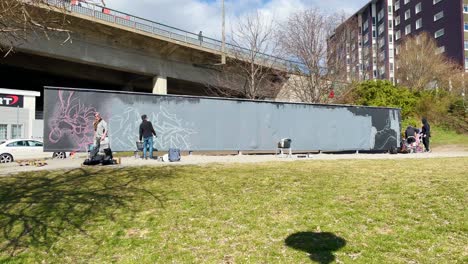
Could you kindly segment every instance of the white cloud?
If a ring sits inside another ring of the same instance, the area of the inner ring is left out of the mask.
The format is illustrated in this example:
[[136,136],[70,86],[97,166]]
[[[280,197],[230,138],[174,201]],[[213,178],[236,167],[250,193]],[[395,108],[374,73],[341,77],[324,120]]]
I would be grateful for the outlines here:
[[[124,0],[107,0],[106,4],[111,8],[137,16],[195,33],[202,31],[204,35],[219,39],[221,36],[221,0]],[[274,18],[275,21],[285,20],[291,13],[308,8],[317,7],[334,12],[339,11],[344,11],[351,14],[355,12],[369,0],[265,0],[226,0],[226,30],[229,31],[231,25],[238,17],[257,9],[262,13],[268,17]]]

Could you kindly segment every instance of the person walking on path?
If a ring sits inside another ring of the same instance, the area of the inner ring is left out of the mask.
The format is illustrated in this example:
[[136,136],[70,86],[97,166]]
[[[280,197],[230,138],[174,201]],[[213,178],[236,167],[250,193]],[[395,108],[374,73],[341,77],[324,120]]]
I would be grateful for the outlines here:
[[156,136],[156,133],[151,122],[147,120],[147,116],[145,114],[141,116],[142,120],[142,123],[140,124],[139,133],[139,138],[140,142],[141,142],[143,138],[143,158],[147,160],[147,156],[146,154],[148,147],[149,149],[149,158],[153,160],[153,135]]
[[98,151],[95,153],[99,152],[100,146],[102,141],[104,141],[108,134],[108,126],[106,122],[101,117],[99,112],[95,112],[95,119],[93,123],[94,131],[95,131],[94,136],[94,148]]
[[423,124],[422,129],[423,145],[424,143],[426,153],[427,152],[430,152],[430,139],[431,135],[430,126],[426,118],[424,116],[422,119],[422,124]]

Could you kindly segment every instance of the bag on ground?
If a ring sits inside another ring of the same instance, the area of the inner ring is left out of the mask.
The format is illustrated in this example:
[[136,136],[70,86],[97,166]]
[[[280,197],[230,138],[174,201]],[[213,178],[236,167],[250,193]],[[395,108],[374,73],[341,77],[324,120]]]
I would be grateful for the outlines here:
[[171,148],[169,149],[168,158],[171,163],[172,162],[180,161],[180,149]]
[[86,159],[83,163],[83,165],[92,166],[92,165],[96,165],[100,164],[100,160],[92,159]]
[[112,165],[113,163],[113,159],[112,150],[110,148],[106,148],[105,150],[104,148],[104,154],[105,154],[102,161],[102,165]]

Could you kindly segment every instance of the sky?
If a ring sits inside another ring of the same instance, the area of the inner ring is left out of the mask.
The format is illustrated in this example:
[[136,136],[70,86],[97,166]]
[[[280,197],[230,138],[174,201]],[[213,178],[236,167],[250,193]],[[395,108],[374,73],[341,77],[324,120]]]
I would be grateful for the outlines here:
[[[175,27],[198,34],[199,31],[203,31],[203,35],[217,39],[221,39],[221,0],[105,0],[106,5],[110,8]],[[274,18],[275,21],[280,22],[288,17],[289,14],[302,10],[310,8],[319,8],[331,12],[345,12],[350,15],[354,13],[370,0],[225,0],[226,20],[226,31],[227,33],[238,18],[251,12],[257,10],[268,17]]]

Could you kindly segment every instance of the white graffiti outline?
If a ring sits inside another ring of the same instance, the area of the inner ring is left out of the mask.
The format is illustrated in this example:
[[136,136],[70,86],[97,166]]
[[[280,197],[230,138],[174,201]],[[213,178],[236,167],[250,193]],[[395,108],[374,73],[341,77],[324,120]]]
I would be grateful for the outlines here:
[[[145,113],[152,122],[158,136],[155,140],[154,144],[157,149],[165,150],[169,148],[177,148],[185,150],[191,150],[193,146],[190,141],[190,136],[197,133],[197,131],[186,127],[182,118],[178,118],[176,114],[172,114],[161,105],[158,112]],[[135,149],[139,134],[139,128],[141,121],[141,115],[144,113],[140,113],[138,109],[132,107],[128,107],[123,111],[122,115],[116,115],[110,118],[110,137],[112,140],[112,145],[117,149]]]

